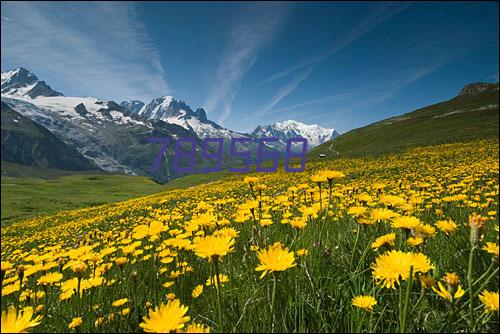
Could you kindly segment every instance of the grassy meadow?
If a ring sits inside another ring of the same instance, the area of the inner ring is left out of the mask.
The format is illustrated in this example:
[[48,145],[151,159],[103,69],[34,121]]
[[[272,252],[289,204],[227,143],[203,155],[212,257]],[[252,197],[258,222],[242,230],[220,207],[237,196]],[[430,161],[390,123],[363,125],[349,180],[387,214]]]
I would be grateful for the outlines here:
[[[188,186],[176,190],[174,183],[165,191],[124,201],[65,211],[13,223],[1,229],[2,313],[2,331],[26,330],[40,332],[425,332],[498,332],[498,253],[498,180],[499,174],[498,139],[408,149],[402,152],[367,158],[346,158],[308,163],[303,173],[253,173],[210,179],[211,183],[199,176]],[[136,187],[123,181],[120,193]]]

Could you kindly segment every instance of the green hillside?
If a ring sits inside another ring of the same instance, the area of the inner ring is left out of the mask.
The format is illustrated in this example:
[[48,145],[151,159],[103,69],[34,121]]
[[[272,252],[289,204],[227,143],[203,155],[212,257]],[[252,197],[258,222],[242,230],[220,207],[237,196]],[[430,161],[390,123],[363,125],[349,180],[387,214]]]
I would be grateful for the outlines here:
[[375,155],[398,151],[415,146],[424,146],[456,142],[463,142],[476,139],[498,137],[499,115],[499,109],[498,105],[499,97],[498,84],[475,83],[465,87],[458,96],[450,100],[419,109],[415,111],[381,121],[361,128],[355,129],[317,147],[308,154],[308,160],[320,159],[320,154],[325,154],[327,158]]

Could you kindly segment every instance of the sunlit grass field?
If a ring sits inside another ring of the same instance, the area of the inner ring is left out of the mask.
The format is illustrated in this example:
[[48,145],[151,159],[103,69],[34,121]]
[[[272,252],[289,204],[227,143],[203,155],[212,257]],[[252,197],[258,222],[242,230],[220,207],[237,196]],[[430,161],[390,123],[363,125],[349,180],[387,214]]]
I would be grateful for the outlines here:
[[122,202],[69,211],[15,223],[1,230],[2,332],[20,330],[51,332],[186,332],[459,332],[489,332],[498,330],[498,252],[498,195],[499,160],[497,139],[410,149],[406,152],[373,158],[341,159],[308,163],[303,173],[255,173],[182,189],[175,189]]

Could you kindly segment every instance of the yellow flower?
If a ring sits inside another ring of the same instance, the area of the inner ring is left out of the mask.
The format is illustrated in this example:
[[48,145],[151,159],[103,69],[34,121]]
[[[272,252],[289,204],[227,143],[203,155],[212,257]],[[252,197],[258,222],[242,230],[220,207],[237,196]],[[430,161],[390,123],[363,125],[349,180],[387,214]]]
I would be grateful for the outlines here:
[[437,222],[436,225],[441,231],[447,235],[448,235],[456,230],[458,226],[451,219],[449,220],[442,220]]
[[72,265],[72,269],[74,273],[75,273],[79,276],[83,275],[87,269],[87,265],[82,261],[78,261]]
[[381,247],[385,245],[390,246],[394,246],[396,237],[396,234],[394,233],[388,233],[390,234],[383,235],[379,237],[372,243],[371,248],[377,250]]
[[327,179],[329,181],[333,180],[337,180],[341,179],[345,177],[345,174],[341,172],[337,171],[329,170],[324,170],[326,171],[321,171],[320,174],[321,175]]
[[432,289],[441,297],[446,300],[450,302],[452,301],[452,299],[456,300],[462,297],[465,293],[460,284],[454,293],[453,295],[445,288],[441,282],[438,282],[438,284],[439,290],[434,287]]
[[311,176],[311,181],[319,184],[327,181],[327,179],[323,174],[319,173],[318,174]]
[[419,275],[419,280],[422,286],[422,287],[427,288],[434,287],[436,282],[435,283],[435,279],[431,276],[427,274],[428,275]]
[[223,236],[214,236],[210,236],[199,238],[193,241],[193,249],[196,255],[202,258],[218,258],[227,254],[233,250],[233,246],[235,242],[234,238]]
[[185,330],[182,331],[182,333],[210,333],[210,327],[206,326],[202,324],[194,323],[192,323],[188,325]]
[[112,305],[114,307],[120,307],[127,303],[128,302],[128,298],[121,298],[123,299],[119,299],[113,302]]
[[421,224],[415,228],[415,231],[420,235],[426,237],[434,236],[436,232],[435,228],[433,226],[426,224]]
[[370,214],[372,219],[377,222],[385,220],[388,220],[396,216],[396,214],[394,211],[384,208],[376,208],[371,210]]
[[173,281],[169,281],[165,282],[162,286],[166,288],[168,288],[175,284],[175,282]]
[[249,184],[253,184],[257,183],[259,179],[256,177],[245,177],[244,179],[244,183]]
[[80,326],[82,323],[83,322],[81,317],[75,317],[77,318],[73,318],[71,323],[67,326],[69,327],[67,328],[74,329]]
[[38,284],[41,285],[51,285],[60,281],[63,277],[62,273],[56,272],[50,272],[52,273],[48,273],[38,279]]
[[305,228],[307,224],[306,219],[303,218],[303,217],[300,217],[292,219],[289,223],[292,227],[299,229],[303,229]]
[[361,296],[357,296],[352,299],[352,305],[359,308],[363,309],[367,311],[372,311],[374,307],[377,303],[376,299],[372,296],[368,296],[360,295]]
[[[213,284],[217,287],[217,279],[215,275],[214,276],[210,278],[210,276],[207,280],[205,284],[207,286],[209,286]],[[225,285],[222,283],[226,283],[229,282],[229,278],[225,275],[223,274],[219,274],[219,279],[221,286]]]
[[485,290],[479,295],[479,298],[483,304],[485,309],[485,312],[491,312],[496,311],[498,314],[499,310],[499,293],[497,292],[492,292]]
[[410,230],[414,229],[422,224],[422,223],[418,218],[411,216],[402,216],[393,218],[391,223],[392,227]]
[[162,304],[158,307],[149,310],[148,316],[143,316],[143,322],[139,325],[145,332],[149,332],[156,333],[154,332],[166,333],[183,328],[185,323],[190,320],[190,316],[185,316],[189,307],[181,305],[178,299],[172,301],[168,301],[167,304]]
[[4,272],[13,268],[13,267],[12,263],[11,263],[7,261],[1,261],[0,268],[1,271]]
[[296,252],[297,256],[303,257],[301,256],[307,256],[309,252],[307,249],[301,248],[302,249],[298,249]]
[[498,258],[499,256],[499,245],[492,242],[487,242],[486,244],[482,249]]
[[386,288],[395,288],[395,284],[399,283],[399,279],[406,280],[409,278],[410,267],[413,266],[413,274],[419,273],[427,273],[433,267],[428,258],[424,254],[420,253],[405,252],[393,250],[377,257],[376,262],[371,266],[373,277]]
[[456,273],[452,272],[448,272],[450,273],[446,273],[444,279],[445,282],[450,285],[458,285],[460,284],[460,280],[459,276]]
[[279,271],[283,271],[297,265],[294,263],[295,259],[293,250],[291,253],[287,248],[282,248],[281,244],[276,243],[267,250],[263,249],[258,252],[258,257],[260,261],[260,265],[256,269],[256,271],[263,271],[263,272],[260,278],[262,278],[269,272]]
[[205,286],[201,285],[198,285],[193,289],[192,293],[192,297],[195,298],[199,297],[203,291],[203,287]]
[[124,316],[130,313],[130,308],[127,307],[127,308],[122,309],[120,312],[121,315]]
[[409,239],[408,237],[407,243],[409,246],[414,247],[419,245],[423,243],[424,241],[424,239],[420,237],[410,237]]
[[364,214],[367,209],[366,207],[358,206],[353,206],[348,209],[348,214],[355,217],[359,217]]
[[102,325],[105,321],[106,320],[102,317],[99,317],[95,320],[94,325],[96,327],[98,327]]
[[115,264],[119,266],[121,268],[123,268],[124,264],[128,261],[127,258],[123,257],[118,257],[120,258],[115,259]]
[[42,316],[39,315],[32,319],[33,313],[33,308],[28,308],[24,310],[17,314],[15,307],[10,306],[7,311],[3,311],[1,315],[1,333],[20,333],[25,332],[30,329],[37,326],[41,323]]

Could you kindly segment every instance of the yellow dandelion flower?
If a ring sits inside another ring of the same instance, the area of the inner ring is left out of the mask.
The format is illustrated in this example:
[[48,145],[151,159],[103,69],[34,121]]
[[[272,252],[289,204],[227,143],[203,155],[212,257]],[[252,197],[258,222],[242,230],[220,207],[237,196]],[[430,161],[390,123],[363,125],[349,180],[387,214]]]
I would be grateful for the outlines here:
[[22,311],[18,314],[14,306],[10,306],[7,311],[3,311],[1,315],[1,333],[20,333],[25,332],[30,329],[37,326],[41,323],[42,318],[41,314],[33,318],[33,308],[28,308]]
[[446,300],[450,302],[452,301],[452,299],[456,300],[462,297],[465,293],[465,292],[459,284],[458,287],[455,292],[454,290],[453,296],[452,293],[446,288],[445,288],[441,282],[438,282],[438,284],[439,290],[434,287],[432,289],[441,297]]
[[355,217],[359,217],[363,215],[366,211],[367,209],[366,207],[358,206],[353,206],[348,209],[348,214]]
[[444,278],[443,278],[446,283],[450,285],[458,285],[460,284],[460,280],[459,276],[455,273],[454,272],[450,272],[445,274]]
[[301,248],[296,251],[297,256],[301,257],[306,256],[310,253],[309,252],[307,249]]
[[455,223],[450,219],[451,220],[443,220],[436,222],[436,226],[444,233],[447,235],[449,235],[453,232],[458,228],[457,224]]
[[87,265],[82,261],[78,261],[74,263],[71,268],[72,268],[73,272],[80,276],[84,274],[85,273],[87,269]]
[[379,237],[372,243],[371,248],[377,250],[383,246],[394,246],[396,237],[396,234],[394,233],[388,233],[390,234],[383,235]]
[[192,293],[192,297],[194,298],[197,298],[202,294],[204,286],[202,285],[198,285],[193,289]]
[[397,228],[403,229],[410,230],[414,229],[419,226],[423,224],[422,223],[418,218],[411,216],[402,216],[393,218],[391,223],[392,227]]
[[169,281],[165,282],[162,286],[166,288],[168,288],[174,285],[176,283],[173,281]]
[[352,305],[359,308],[363,309],[367,311],[372,311],[374,307],[377,303],[376,299],[372,296],[360,295],[361,296],[357,296],[352,299]]
[[244,179],[244,183],[249,184],[253,184],[257,183],[259,179],[256,177],[245,177]]
[[82,318],[80,317],[74,317],[71,322],[68,326],[68,328],[73,329],[74,329],[80,326],[83,322]]
[[263,271],[263,272],[260,278],[262,278],[269,272],[279,271],[283,271],[292,267],[296,266],[295,262],[294,251],[290,252],[287,248],[282,248],[281,244],[276,244],[267,249],[268,250],[263,249],[258,252],[258,257],[260,261],[260,265],[256,269],[256,271]]
[[487,242],[486,244],[482,249],[498,258],[499,256],[499,245],[492,242]]
[[[208,278],[205,284],[206,286],[215,285],[217,288],[217,279],[215,275],[210,278]],[[229,282],[229,277],[223,274],[219,274],[219,280],[221,284],[221,286],[225,285],[223,284]]]
[[146,332],[159,333],[166,333],[183,328],[186,322],[190,320],[190,316],[185,316],[189,307],[181,305],[180,301],[176,299],[172,301],[168,301],[167,304],[162,304],[158,307],[149,310],[148,315],[143,317],[143,322],[141,322],[139,326]]
[[102,325],[103,323],[104,325],[105,319],[103,317],[99,317],[95,320],[94,325],[96,327],[98,327]]
[[485,290],[479,295],[479,298],[483,304],[484,306],[485,312],[492,312],[494,311],[498,313],[499,311],[499,293],[497,292],[492,292]]
[[181,332],[184,333],[210,333],[210,327],[206,326],[203,324],[195,323],[191,323]]
[[435,279],[431,276],[427,274],[428,275],[419,275],[419,280],[423,288],[430,288],[434,287],[436,283]]
[[420,237],[416,236],[418,237],[412,237],[408,238],[407,243],[410,247],[415,247],[423,243],[424,241],[424,239]]
[[202,258],[209,258],[209,259],[222,257],[233,251],[233,246],[235,242],[234,238],[223,236],[206,236],[208,237],[197,238],[193,243],[193,249],[196,255]]
[[420,253],[405,252],[393,250],[377,257],[374,264],[372,264],[372,274],[375,279],[386,288],[395,288],[395,284],[402,280],[407,280],[409,277],[410,267],[413,266],[413,273],[427,273],[433,267],[428,258],[424,254]]
[[121,298],[123,299],[119,299],[113,302],[112,305],[114,307],[120,307],[127,303],[128,302],[128,298]]
[[384,208],[375,208],[370,211],[370,213],[371,219],[375,221],[376,222],[389,220],[397,215],[394,211]]
[[37,282],[38,282],[39,285],[51,285],[60,281],[63,277],[62,273],[56,272],[50,272],[52,273],[48,273],[40,277]]

